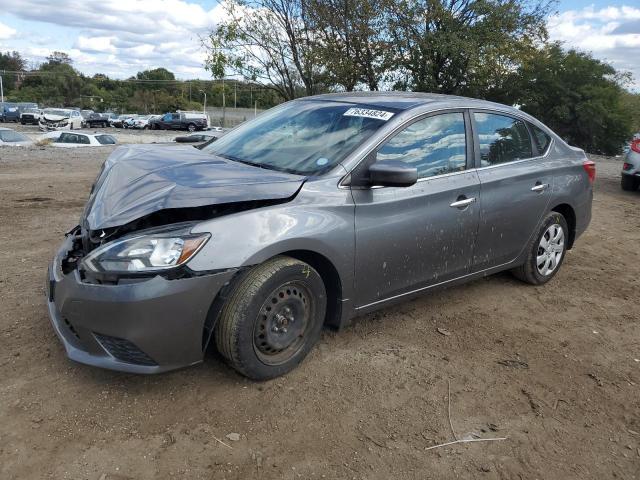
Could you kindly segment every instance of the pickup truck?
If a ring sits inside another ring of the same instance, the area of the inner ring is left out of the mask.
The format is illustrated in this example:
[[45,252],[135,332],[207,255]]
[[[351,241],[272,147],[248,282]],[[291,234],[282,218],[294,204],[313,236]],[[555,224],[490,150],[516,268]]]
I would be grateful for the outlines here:
[[150,120],[148,125],[151,130],[187,130],[191,132],[198,130],[203,130],[208,127],[206,118],[202,115],[189,114],[180,112],[181,113],[167,113],[161,117]]

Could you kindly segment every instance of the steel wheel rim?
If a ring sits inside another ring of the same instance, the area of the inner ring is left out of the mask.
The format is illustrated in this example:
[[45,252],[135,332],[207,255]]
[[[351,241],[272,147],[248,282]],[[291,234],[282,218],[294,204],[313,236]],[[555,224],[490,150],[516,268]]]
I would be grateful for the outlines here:
[[536,262],[536,266],[539,273],[544,276],[551,275],[557,268],[561,260],[565,250],[564,239],[564,231],[561,225],[557,224],[553,224],[545,231],[540,240],[537,251]]
[[305,335],[311,325],[312,297],[310,291],[307,286],[299,282],[289,282],[275,289],[267,298],[261,307],[254,327],[253,342],[254,350],[260,361],[267,365],[275,366],[285,363],[297,354],[304,345]]

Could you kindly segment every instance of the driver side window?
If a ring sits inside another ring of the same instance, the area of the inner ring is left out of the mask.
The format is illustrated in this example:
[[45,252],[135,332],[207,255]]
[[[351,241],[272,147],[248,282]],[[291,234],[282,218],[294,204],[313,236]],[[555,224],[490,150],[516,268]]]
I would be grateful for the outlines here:
[[438,175],[465,170],[466,166],[466,138],[464,114],[460,112],[439,114],[414,122],[401,131],[379,148],[376,159],[377,161],[388,160],[399,160],[417,168],[418,172],[418,178],[425,178]]

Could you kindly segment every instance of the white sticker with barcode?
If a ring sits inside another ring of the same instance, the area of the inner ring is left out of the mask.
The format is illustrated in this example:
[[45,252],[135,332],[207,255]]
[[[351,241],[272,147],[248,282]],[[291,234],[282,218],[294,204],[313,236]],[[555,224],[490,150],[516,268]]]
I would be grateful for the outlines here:
[[385,121],[389,120],[395,113],[380,110],[360,108],[350,108],[342,115],[347,116],[353,116],[369,118],[378,119]]

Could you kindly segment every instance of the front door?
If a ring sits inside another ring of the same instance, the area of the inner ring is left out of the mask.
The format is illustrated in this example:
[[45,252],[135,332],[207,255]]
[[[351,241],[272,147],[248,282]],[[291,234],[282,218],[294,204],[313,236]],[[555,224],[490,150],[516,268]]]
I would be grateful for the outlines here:
[[356,300],[358,307],[363,308],[406,293],[428,287],[467,274],[470,268],[479,217],[479,182],[475,169],[468,169],[473,160],[467,140],[471,136],[468,116],[462,111],[435,114],[418,120],[401,130],[379,148],[371,160],[401,160],[418,168],[418,182],[410,187],[352,188],[355,205],[356,258],[355,263]]
[[537,150],[538,146],[533,144],[527,125],[524,121],[507,115],[489,112],[474,112],[473,116],[478,148],[478,171],[481,187],[480,218],[477,243],[474,253],[474,271],[479,271],[509,263],[520,255],[540,221],[549,203],[553,184],[553,178],[545,166],[545,161]]

